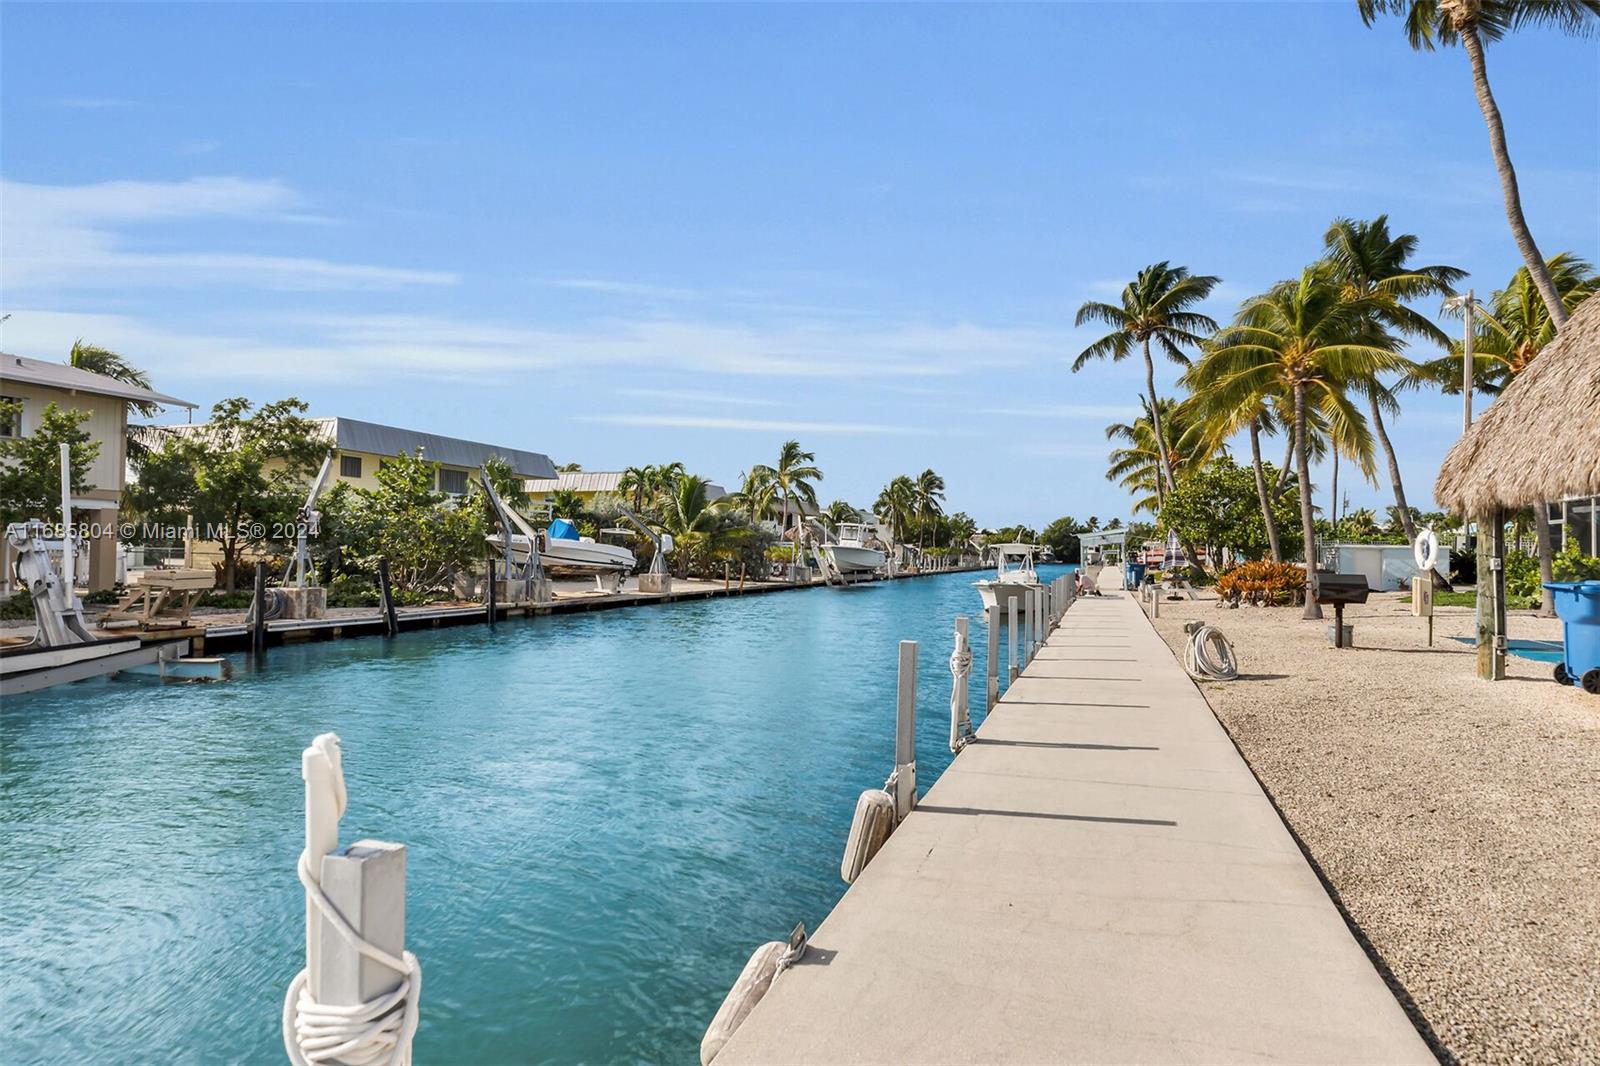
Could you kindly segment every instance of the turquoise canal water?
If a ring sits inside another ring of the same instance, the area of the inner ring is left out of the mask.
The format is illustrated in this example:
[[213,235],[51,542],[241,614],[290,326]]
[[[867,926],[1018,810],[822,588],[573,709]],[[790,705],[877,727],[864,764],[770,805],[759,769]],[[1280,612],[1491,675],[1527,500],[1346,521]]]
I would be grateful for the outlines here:
[[[232,682],[181,686],[101,680],[9,700],[0,711],[0,900],[1,1058],[6,1062],[282,1062],[278,1020],[284,988],[303,962],[303,900],[293,869],[303,836],[299,752],[320,731],[340,733],[350,798],[342,839],[394,838],[408,845],[408,942],[426,973],[418,1062],[696,1062],[701,1033],[752,950],[803,920],[814,929],[843,891],[837,868],[856,797],[891,770],[897,640],[920,640],[918,745],[924,787],[946,764],[953,617],[979,614],[973,574],[952,574],[847,590],[817,590],[543,618],[374,639],[272,648],[262,669],[239,657]],[[976,624],[973,705],[981,720],[985,643]]]

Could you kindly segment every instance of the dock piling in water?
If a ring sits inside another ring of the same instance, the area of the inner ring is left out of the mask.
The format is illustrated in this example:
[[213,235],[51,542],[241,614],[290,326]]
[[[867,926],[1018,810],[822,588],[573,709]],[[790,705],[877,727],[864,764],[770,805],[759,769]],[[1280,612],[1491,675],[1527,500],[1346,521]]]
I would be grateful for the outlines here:
[[987,629],[986,658],[986,714],[994,709],[999,697],[999,669],[1000,649],[999,638],[1000,614],[998,605],[991,605],[985,608],[985,618]]
[[1016,597],[1012,596],[1007,601],[1007,614],[1008,618],[1007,631],[1007,682],[1008,686],[1015,681],[1020,672],[1020,665],[1018,657],[1018,610]]
[[904,640],[899,643],[899,662],[898,669],[894,783],[893,793],[895,800],[897,820],[903,820],[915,808],[917,791],[915,733],[918,643]]

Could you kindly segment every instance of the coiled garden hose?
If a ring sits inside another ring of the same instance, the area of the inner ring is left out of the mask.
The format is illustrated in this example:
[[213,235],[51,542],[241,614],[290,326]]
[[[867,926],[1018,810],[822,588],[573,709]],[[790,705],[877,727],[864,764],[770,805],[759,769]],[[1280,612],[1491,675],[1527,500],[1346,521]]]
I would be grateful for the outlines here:
[[1229,681],[1239,678],[1238,665],[1233,646],[1218,627],[1196,620],[1185,624],[1185,631],[1188,636],[1183,659],[1184,667],[1192,679],[1205,681]]

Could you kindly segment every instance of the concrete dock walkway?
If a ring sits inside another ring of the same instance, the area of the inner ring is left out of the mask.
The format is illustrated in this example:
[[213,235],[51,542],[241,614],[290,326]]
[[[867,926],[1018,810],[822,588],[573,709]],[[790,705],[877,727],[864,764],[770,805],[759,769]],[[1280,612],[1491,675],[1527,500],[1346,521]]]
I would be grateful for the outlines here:
[[1081,599],[979,730],[979,742],[959,755],[815,933],[806,959],[781,976],[717,1058],[718,1066],[740,1063],[1435,1062],[1432,1054],[1360,947],[1226,733],[1129,594]]

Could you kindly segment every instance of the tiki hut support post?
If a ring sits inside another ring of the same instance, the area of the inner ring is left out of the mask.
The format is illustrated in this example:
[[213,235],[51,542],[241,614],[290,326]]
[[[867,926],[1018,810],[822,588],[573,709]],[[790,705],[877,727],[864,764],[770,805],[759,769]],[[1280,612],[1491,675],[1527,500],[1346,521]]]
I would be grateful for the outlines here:
[[1480,679],[1495,681],[1505,679],[1505,644],[1506,623],[1504,589],[1504,526],[1502,514],[1496,511],[1479,518],[1476,553],[1477,567],[1476,626],[1477,675]]

